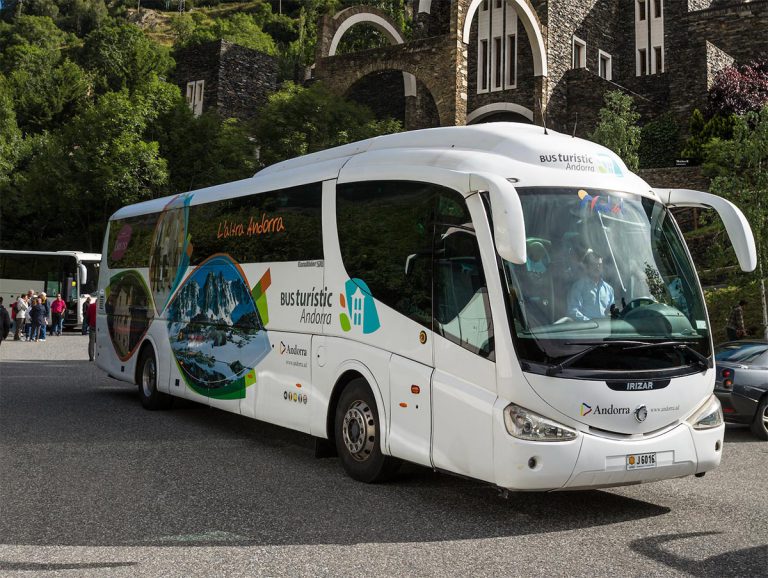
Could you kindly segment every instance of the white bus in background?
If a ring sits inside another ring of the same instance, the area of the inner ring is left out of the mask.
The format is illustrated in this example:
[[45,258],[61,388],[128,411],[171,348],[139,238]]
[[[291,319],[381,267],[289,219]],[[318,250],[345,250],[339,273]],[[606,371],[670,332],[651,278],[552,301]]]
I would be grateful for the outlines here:
[[757,261],[750,225],[734,205],[707,193],[684,190],[655,190],[627,169],[614,153],[590,142],[527,125],[501,123],[425,130],[379,137],[276,164],[245,180],[126,207],[113,214],[103,248],[97,327],[97,363],[113,377],[138,384],[140,400],[147,409],[166,408],[174,395],[304,432],[336,451],[351,477],[369,482],[390,477],[402,459],[516,490],[548,490],[621,485],[703,473],[720,462],[724,430],[721,408],[715,396],[712,340],[703,295],[688,251],[669,207],[708,206],[720,212],[743,269],[753,270]]
[[0,250],[0,292],[7,307],[21,294],[26,293],[31,289],[36,293],[45,292],[51,302],[59,292],[67,304],[64,326],[71,328],[81,325],[83,321],[82,306],[85,299],[92,294],[95,298],[98,282],[101,254],[76,251],[30,251]]

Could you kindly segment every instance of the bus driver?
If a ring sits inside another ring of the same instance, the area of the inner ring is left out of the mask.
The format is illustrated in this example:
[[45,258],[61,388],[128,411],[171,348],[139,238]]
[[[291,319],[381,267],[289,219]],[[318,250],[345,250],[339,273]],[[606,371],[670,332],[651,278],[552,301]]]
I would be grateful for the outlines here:
[[610,316],[612,307],[614,303],[614,289],[602,278],[602,258],[590,249],[588,249],[583,259],[584,269],[584,275],[574,283],[568,295],[568,315],[575,320],[583,321]]

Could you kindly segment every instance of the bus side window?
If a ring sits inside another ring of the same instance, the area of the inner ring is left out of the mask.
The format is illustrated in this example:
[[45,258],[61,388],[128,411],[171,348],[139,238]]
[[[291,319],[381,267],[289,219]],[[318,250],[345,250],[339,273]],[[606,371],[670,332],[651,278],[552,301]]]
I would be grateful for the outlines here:
[[481,263],[480,255],[474,231],[469,227],[450,226],[438,224],[436,228],[434,273],[435,277],[435,329],[444,337],[482,357],[493,358],[493,331],[487,287]]

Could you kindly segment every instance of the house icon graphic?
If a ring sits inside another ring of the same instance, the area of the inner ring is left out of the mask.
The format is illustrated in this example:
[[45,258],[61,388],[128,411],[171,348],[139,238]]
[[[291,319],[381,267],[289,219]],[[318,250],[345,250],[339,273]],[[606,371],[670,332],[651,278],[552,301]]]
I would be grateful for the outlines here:
[[350,279],[345,284],[346,303],[351,326],[357,327],[361,327],[364,334],[372,333],[379,329],[380,323],[374,300],[366,283],[360,279]]

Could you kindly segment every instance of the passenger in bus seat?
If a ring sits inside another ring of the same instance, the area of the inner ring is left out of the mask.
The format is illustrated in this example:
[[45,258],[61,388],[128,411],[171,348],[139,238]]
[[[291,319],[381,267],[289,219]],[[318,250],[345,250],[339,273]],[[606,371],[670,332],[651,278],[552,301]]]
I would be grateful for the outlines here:
[[568,294],[568,314],[571,318],[582,321],[609,316],[611,315],[611,308],[614,304],[614,289],[603,277],[602,265],[604,260],[592,250],[588,249],[583,259],[585,274],[575,282]]

